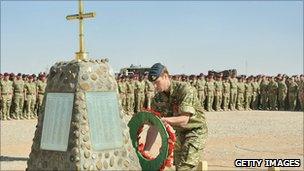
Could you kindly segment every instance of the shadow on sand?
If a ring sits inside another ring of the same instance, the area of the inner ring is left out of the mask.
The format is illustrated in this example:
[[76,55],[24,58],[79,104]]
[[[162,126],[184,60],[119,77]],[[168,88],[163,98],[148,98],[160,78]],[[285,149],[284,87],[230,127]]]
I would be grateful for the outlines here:
[[6,156],[2,156],[1,154],[0,159],[0,161],[26,161],[30,158],[26,157],[20,157]]

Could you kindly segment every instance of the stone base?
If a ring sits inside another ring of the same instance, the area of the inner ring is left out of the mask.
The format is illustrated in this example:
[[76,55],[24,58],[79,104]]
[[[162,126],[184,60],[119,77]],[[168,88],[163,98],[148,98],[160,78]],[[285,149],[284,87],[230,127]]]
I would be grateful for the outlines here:
[[[90,129],[86,101],[86,92],[100,92],[117,91],[117,85],[114,74],[110,72],[110,68],[106,60],[88,60],[80,61],[74,60],[69,62],[60,62],[51,67],[46,89],[46,96],[44,96],[43,104],[41,112],[38,116],[39,116],[31,151],[27,165],[27,170],[141,170],[141,168],[130,138],[125,116],[121,111],[119,117],[122,121],[121,123],[123,138],[123,146],[118,148],[99,151],[93,149],[92,147]],[[46,102],[47,93],[74,93],[74,98],[67,150],[65,151],[58,151],[44,150],[40,148],[42,134],[44,114]]]

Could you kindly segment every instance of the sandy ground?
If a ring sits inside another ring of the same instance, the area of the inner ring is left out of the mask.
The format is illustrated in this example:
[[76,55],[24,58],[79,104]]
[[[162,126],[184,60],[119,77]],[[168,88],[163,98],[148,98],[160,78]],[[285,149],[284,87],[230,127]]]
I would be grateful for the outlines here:
[[[303,112],[284,112],[262,111],[244,111],[242,112],[206,112],[209,131],[207,144],[203,154],[204,160],[208,162],[208,170],[265,170],[268,168],[234,168],[234,160],[238,158],[249,159],[257,158],[266,159],[301,159],[301,167],[295,168],[279,168],[282,170],[303,170]],[[26,161],[29,155],[36,124],[36,120],[18,120],[16,121],[1,121],[1,159],[0,157],[1,170],[25,170],[26,166]]]

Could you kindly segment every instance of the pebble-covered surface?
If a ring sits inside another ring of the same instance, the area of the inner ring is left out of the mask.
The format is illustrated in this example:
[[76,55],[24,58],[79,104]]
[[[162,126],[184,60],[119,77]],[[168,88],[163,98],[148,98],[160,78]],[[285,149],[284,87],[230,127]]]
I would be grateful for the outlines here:
[[[208,139],[204,154],[204,160],[208,161],[208,166],[209,170],[237,170],[234,166],[234,160],[237,158],[280,158],[287,159],[294,158],[301,159],[301,168],[281,168],[281,170],[285,169],[292,170],[303,170],[303,112],[284,112],[262,111],[243,111],[241,112],[210,112],[206,113],[209,131]],[[25,170],[26,166],[26,161],[30,152],[35,130],[36,120],[15,120],[13,121],[1,121],[1,170]],[[252,168],[249,170],[261,170],[261,168]]]

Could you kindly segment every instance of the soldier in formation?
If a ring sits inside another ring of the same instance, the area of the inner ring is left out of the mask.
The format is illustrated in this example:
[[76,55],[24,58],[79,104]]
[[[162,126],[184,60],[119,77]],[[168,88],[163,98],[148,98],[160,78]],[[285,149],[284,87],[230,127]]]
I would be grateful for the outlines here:
[[[303,110],[304,102],[304,91],[303,86],[304,75],[287,77],[287,75],[278,74],[277,76],[265,76],[265,75],[249,76],[247,79],[245,75],[237,76],[233,73],[224,76],[220,74],[209,73],[206,77],[202,74],[196,75],[198,76],[192,75],[187,76],[186,74],[169,76],[173,80],[172,84],[179,82],[183,82],[189,85],[193,90],[193,91],[198,98],[203,110],[209,111],[213,111],[258,110],[287,110],[292,111]],[[133,85],[133,90],[126,85],[126,90],[120,90],[120,96],[124,102],[122,103],[123,107],[128,114],[132,114],[141,110],[141,108],[151,108],[151,100],[155,93],[154,86],[151,82],[148,81],[146,75],[144,81],[145,89],[141,91],[134,75],[129,76],[129,77],[129,82],[133,82],[133,84],[129,84],[129,86]],[[144,92],[144,102],[136,101],[136,100],[132,102],[132,99],[142,96],[135,93],[137,92]],[[141,104],[139,109],[137,108],[138,104]],[[119,85],[121,81],[118,78]],[[127,95],[123,95],[125,91]],[[129,94],[126,92],[131,91]],[[215,76],[216,80],[213,79]],[[130,102],[127,97],[131,100]]]
[[39,113],[41,108],[45,90],[46,86],[46,77],[45,73],[40,73],[38,78],[35,74],[29,75],[19,73],[16,75],[12,73],[5,73],[0,75],[0,120],[23,119],[30,119],[37,118],[38,113]]

